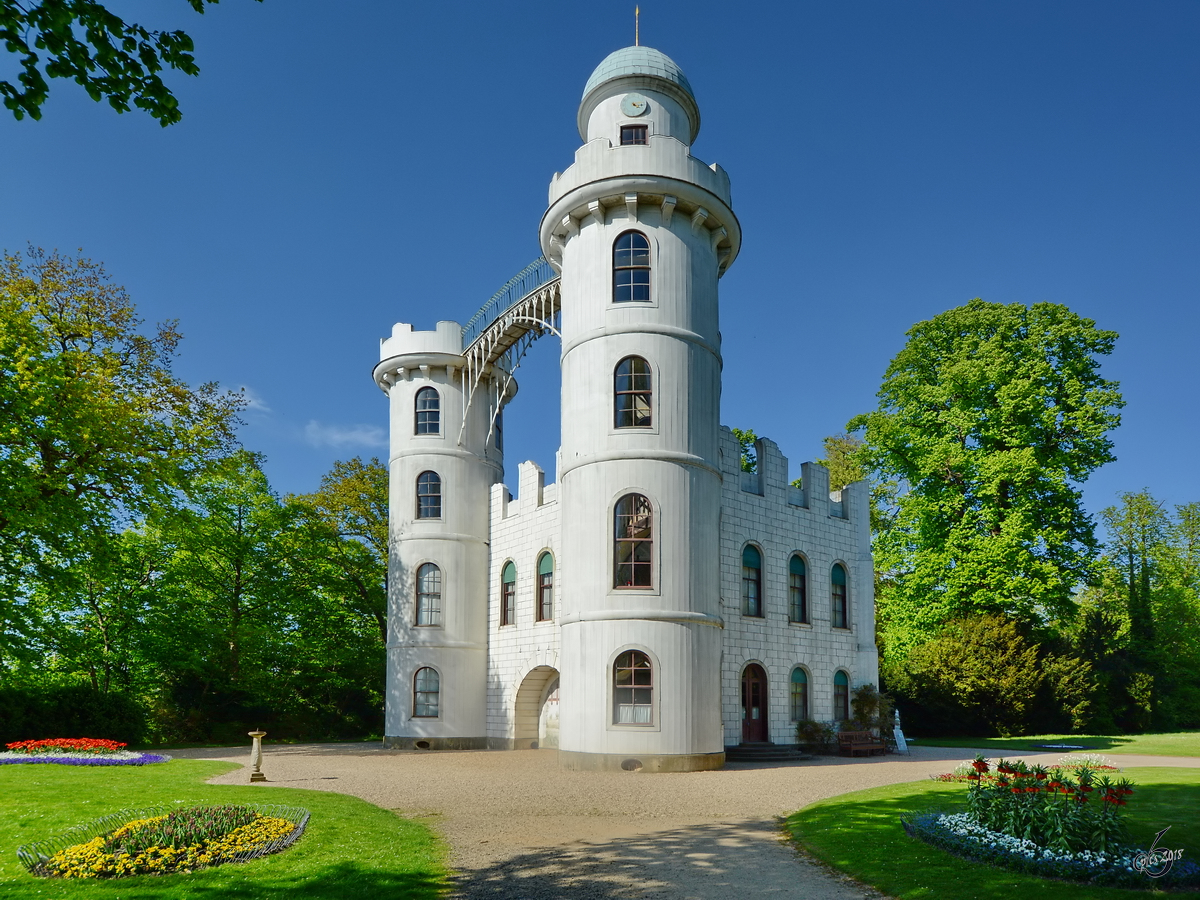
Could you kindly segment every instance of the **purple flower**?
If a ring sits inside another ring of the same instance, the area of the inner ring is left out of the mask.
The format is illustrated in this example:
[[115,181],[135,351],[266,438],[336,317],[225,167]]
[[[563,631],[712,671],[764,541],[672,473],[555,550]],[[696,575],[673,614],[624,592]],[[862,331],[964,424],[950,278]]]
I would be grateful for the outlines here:
[[25,758],[0,758],[0,765],[11,764],[54,764],[84,766],[117,766],[142,765],[165,762],[170,758],[159,754],[144,753],[130,758],[108,758],[100,756],[79,756],[75,757],[63,756],[50,757],[42,756],[32,756]]

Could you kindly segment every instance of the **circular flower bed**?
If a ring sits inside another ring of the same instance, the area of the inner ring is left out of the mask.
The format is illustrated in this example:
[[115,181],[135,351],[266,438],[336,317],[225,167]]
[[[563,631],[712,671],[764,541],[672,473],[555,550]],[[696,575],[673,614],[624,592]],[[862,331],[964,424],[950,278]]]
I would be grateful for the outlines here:
[[1173,861],[1168,871],[1158,872],[1163,866],[1155,854],[1132,848],[1116,848],[1107,853],[1084,850],[1076,852],[1055,851],[1026,840],[988,829],[977,824],[968,813],[948,814],[930,812],[900,819],[907,833],[939,848],[966,858],[1036,875],[1118,886],[1147,888],[1190,887],[1200,885],[1200,867],[1188,860]]
[[80,878],[103,878],[183,872],[234,862],[243,862],[286,849],[304,832],[310,814],[301,807],[230,805],[121,812],[76,828],[57,838],[22,846],[17,851],[19,859],[32,874],[49,877]]
[[166,755],[125,751],[126,744],[104,739],[82,738],[56,738],[7,743],[5,752],[0,752],[0,764],[52,764],[86,766],[110,766],[143,765],[168,761],[170,757]]

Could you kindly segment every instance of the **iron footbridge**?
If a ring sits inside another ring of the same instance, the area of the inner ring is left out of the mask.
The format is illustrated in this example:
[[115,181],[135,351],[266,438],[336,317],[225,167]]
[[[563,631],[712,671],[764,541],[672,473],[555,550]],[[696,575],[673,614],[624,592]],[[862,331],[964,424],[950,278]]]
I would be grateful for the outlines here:
[[561,302],[560,277],[544,257],[539,257],[506,283],[475,314],[462,329],[464,368],[464,389],[467,393],[458,440],[461,447],[469,410],[484,385],[491,412],[487,440],[491,439],[504,397],[525,354],[534,341],[549,333],[561,338]]

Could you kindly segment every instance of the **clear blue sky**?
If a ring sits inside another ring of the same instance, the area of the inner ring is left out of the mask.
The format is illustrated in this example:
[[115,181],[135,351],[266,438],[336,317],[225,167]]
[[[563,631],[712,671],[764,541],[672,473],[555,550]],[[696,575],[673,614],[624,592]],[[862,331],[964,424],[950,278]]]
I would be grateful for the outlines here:
[[[1200,500],[1196,346],[1200,323],[1200,10],[1199,2],[896,2],[741,4],[642,0],[642,40],[678,61],[696,90],[704,121],[694,154],[728,169],[744,234],[743,252],[721,285],[725,370],[723,421],[775,439],[794,465],[820,454],[820,439],[871,406],[883,372],[911,325],[976,296],[999,302],[1058,301],[1122,335],[1103,372],[1121,383],[1128,405],[1115,439],[1118,461],[1095,473],[1085,492],[1093,511],[1142,486],[1170,504]],[[246,387],[256,399],[241,434],[246,447],[266,452],[272,484],[282,492],[310,491],[335,459],[385,453],[386,402],[368,377],[382,337],[396,320],[431,328],[438,317],[465,321],[506,279],[539,254],[535,235],[551,174],[569,165],[579,141],[574,117],[586,77],[607,53],[632,42],[632,3],[432,3],[226,0],[200,18],[180,0],[109,4],[147,27],[187,29],[196,40],[200,77],[167,76],[184,109],[183,123],[164,130],[140,111],[121,115],[56,79],[41,123],[0,117],[0,247],[82,248],[128,288],[147,321],[178,317],[186,336],[176,371],[186,379]],[[552,474],[558,438],[558,346],[547,338],[531,351],[506,423],[509,483],[520,460],[532,457]]]

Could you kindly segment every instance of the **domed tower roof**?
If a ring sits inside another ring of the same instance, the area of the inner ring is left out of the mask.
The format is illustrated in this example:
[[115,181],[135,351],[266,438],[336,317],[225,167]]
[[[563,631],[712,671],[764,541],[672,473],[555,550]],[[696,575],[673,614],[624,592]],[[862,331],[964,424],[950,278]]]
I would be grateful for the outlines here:
[[586,141],[588,117],[600,101],[619,92],[640,89],[654,90],[669,96],[683,106],[691,121],[691,140],[694,141],[700,126],[700,114],[690,83],[681,68],[670,58],[659,50],[644,46],[629,46],[611,53],[594,69],[585,86],[578,116],[578,126],[581,137]]

